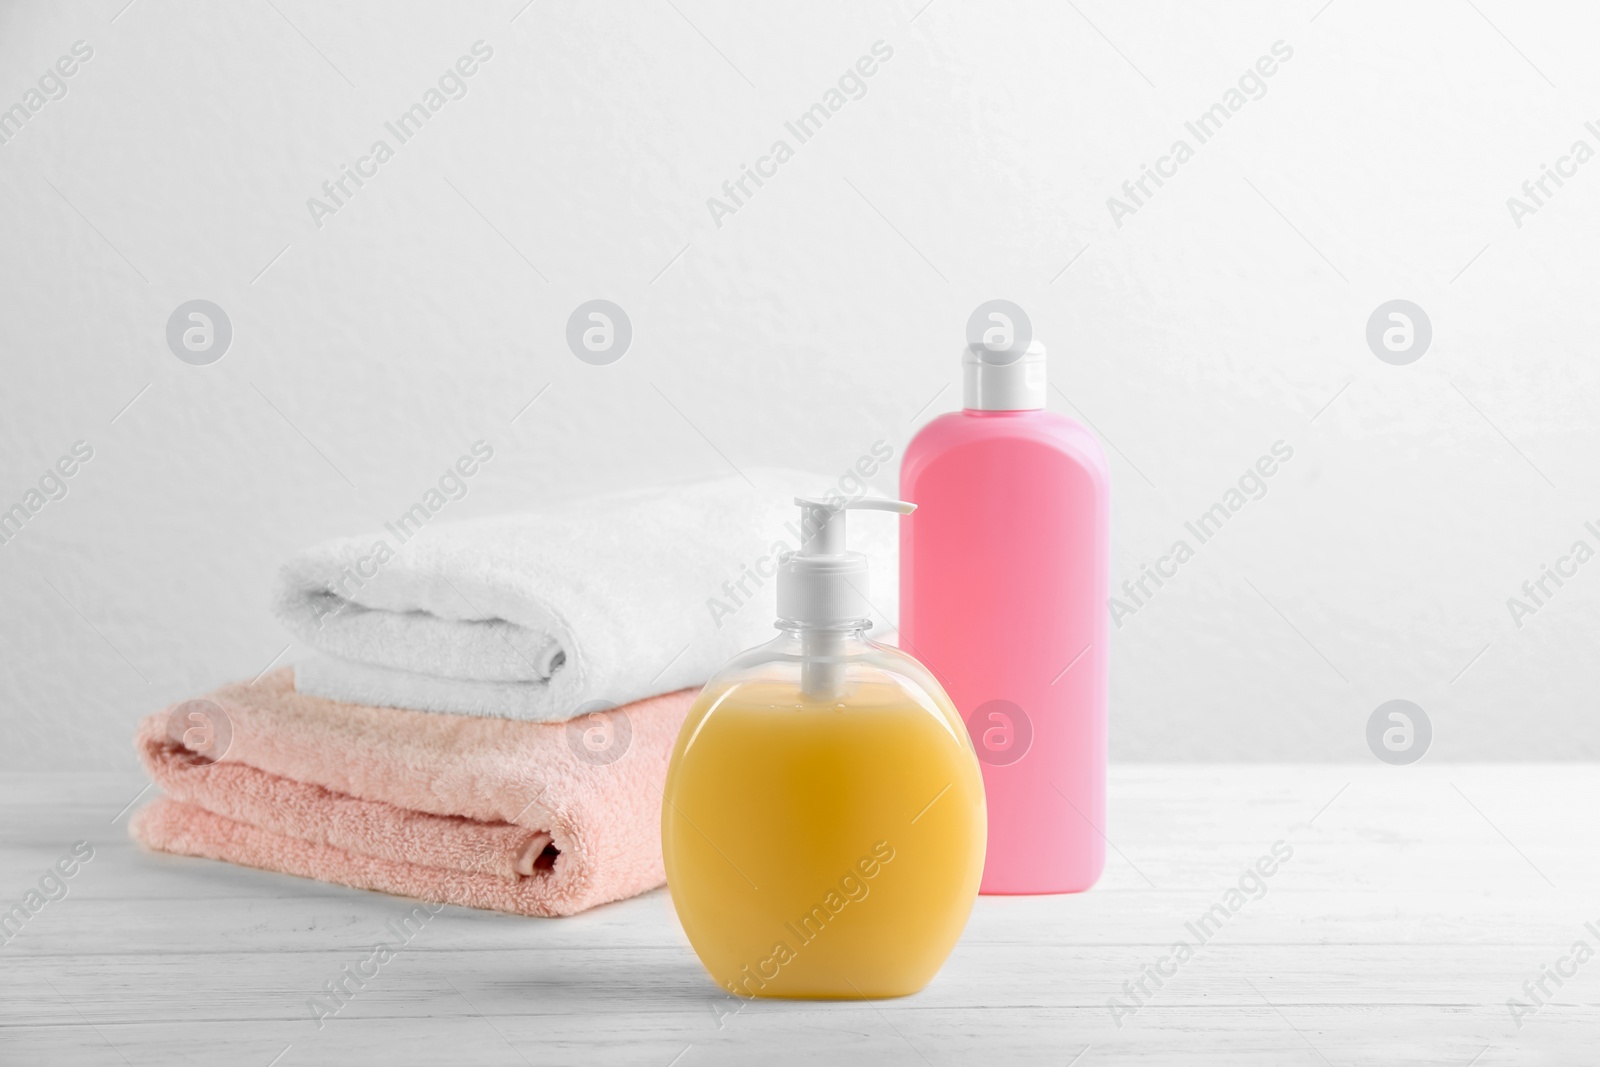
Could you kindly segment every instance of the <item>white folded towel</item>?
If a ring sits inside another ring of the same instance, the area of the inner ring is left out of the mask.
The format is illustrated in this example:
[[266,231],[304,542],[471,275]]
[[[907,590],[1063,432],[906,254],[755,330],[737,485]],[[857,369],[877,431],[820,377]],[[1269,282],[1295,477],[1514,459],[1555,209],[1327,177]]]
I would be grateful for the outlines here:
[[[276,608],[290,632],[322,654],[296,666],[296,687],[305,693],[350,702],[544,721],[568,720],[597,700],[617,704],[700,684],[735,653],[773,637],[775,554],[798,547],[799,515],[793,496],[827,494],[829,479],[791,471],[751,470],[758,491],[741,477],[655,488],[558,504],[539,511],[337,539],[300,552],[284,567]],[[894,522],[875,517],[850,525],[849,543],[872,560],[870,599],[880,611],[893,612],[897,601],[897,530]],[[892,629],[894,619],[880,615],[873,622]]]

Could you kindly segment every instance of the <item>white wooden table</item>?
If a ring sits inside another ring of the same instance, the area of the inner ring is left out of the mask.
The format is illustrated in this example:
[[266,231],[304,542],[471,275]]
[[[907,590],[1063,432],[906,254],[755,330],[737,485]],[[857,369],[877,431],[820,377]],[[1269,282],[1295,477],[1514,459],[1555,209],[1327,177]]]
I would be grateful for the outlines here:
[[[12,906],[80,839],[92,843],[95,856],[0,951],[0,1064],[610,1064],[897,1063],[947,1065],[978,1063],[1458,1064],[1600,1063],[1600,958],[1586,961],[1517,1026],[1506,1003],[1557,965],[1580,938],[1600,952],[1600,772],[1594,765],[1421,765],[1399,768],[1371,765],[1126,765],[1113,767],[1108,871],[1095,891],[1067,898],[980,898],[964,939],[932,986],[915,997],[880,1003],[743,1003],[721,996],[693,958],[663,890],[566,920],[533,920],[447,907],[320,1029],[307,1002],[344,968],[366,959],[409,902],[206,861],[148,854],[126,839],[124,807],[143,783],[128,776],[5,776],[0,782],[0,910]],[[1280,839],[1294,855],[1182,965],[1159,964],[1169,974],[1141,1006],[1123,994],[1199,920]],[[1119,994],[1137,1011],[1115,1020],[1107,1001]]]

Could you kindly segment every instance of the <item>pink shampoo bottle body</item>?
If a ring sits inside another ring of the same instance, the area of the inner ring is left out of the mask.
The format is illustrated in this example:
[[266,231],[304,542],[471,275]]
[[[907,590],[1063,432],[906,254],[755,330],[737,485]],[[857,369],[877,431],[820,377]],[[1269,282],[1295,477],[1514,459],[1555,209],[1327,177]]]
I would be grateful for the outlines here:
[[982,767],[988,810],[988,840],[982,894],[1068,893],[1089,889],[1104,870],[1108,675],[1109,475],[1104,453],[1094,435],[1072,419],[1045,410],[1045,352],[1037,341],[1008,363],[969,349],[964,356],[964,411],[940,416],[921,430],[908,447],[901,466],[901,498],[917,503],[918,513],[901,519],[900,644],[934,671],[965,720]]

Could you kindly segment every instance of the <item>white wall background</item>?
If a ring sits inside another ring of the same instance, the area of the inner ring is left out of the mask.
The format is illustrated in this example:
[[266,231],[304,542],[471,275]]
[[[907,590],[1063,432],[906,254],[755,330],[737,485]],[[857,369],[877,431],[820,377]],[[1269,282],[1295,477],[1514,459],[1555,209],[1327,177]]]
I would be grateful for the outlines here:
[[[405,509],[478,437],[498,452],[451,514],[462,518],[627,484],[773,463],[841,473],[879,437],[902,449],[916,422],[957,406],[956,350],[968,312],[991,296],[1020,302],[1051,349],[1052,406],[1088,419],[1112,447],[1116,583],[1155,559],[1276,440],[1295,457],[1114,639],[1114,758],[1369,759],[1363,727],[1380,701],[1404,696],[1431,714],[1434,759],[1598,757],[1600,562],[1590,562],[1519,629],[1505,602],[1600,520],[1596,276],[1600,162],[1585,167],[1518,229],[1505,202],[1600,118],[1593,9],[1503,2],[1226,4],[888,3],[362,4],[105,2],[0,6],[0,108],[16,102],[79,39],[95,54],[0,152],[0,506],[10,506],[78,439],[95,455],[0,553],[0,767],[126,767],[139,714],[270,663],[287,641],[266,609],[276,565],[305,542],[370,528]],[[480,38],[495,54],[452,101],[320,230],[305,205]],[[1294,57],[1147,205],[1117,228],[1105,203],[1281,39]],[[734,216],[715,226],[705,203],[881,39],[894,58]],[[566,316],[596,296],[624,306],[636,337],[619,364],[589,367],[566,350]],[[1421,304],[1434,324],[1432,349],[1409,367],[1380,363],[1363,340],[1372,309],[1397,296]],[[235,330],[226,358],[201,368],[176,360],[163,338],[172,309],[198,296],[223,306]]]

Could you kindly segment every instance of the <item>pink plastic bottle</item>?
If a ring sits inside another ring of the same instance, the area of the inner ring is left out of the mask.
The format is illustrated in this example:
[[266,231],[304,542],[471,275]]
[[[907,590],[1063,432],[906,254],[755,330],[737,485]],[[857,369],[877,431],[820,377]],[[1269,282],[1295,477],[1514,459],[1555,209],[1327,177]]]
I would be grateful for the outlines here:
[[900,645],[934,671],[966,722],[982,766],[988,809],[988,846],[980,892],[991,894],[1071,893],[1092,887],[1104,867],[1108,680],[1108,468],[1101,446],[1088,430],[1065,416],[1045,411],[1045,348],[1036,342],[1009,363],[969,349],[964,358],[964,410],[938,417],[915,436],[903,458],[900,495],[919,509],[901,520]]

